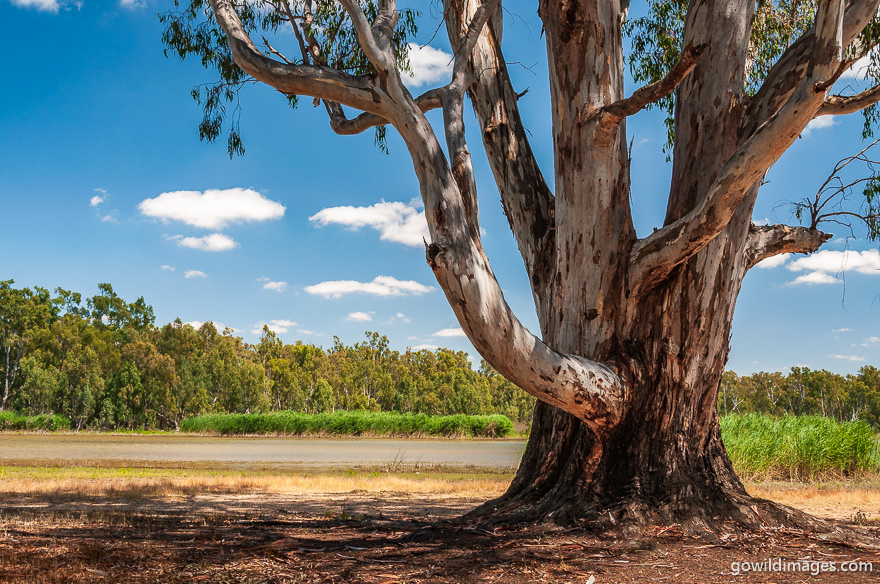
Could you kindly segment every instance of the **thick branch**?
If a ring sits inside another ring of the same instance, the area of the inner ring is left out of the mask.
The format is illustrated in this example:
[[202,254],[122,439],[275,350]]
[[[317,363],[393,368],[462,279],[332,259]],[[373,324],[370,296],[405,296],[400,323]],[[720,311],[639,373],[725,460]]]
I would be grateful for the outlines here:
[[633,290],[649,287],[666,277],[674,268],[713,240],[726,226],[751,187],[794,142],[824,102],[824,92],[816,91],[816,85],[825,81],[837,72],[842,60],[843,0],[824,0],[817,11],[817,36],[804,77],[785,105],[744,141],[722,169],[703,199],[690,212],[637,243],[631,252],[630,283]]
[[[534,292],[552,277],[550,273],[555,260],[554,199],[533,154],[526,131],[519,113],[517,93],[512,85],[501,49],[501,19],[493,19],[480,35],[469,60],[468,69],[478,79],[468,92],[482,132],[484,146],[501,198],[504,209],[525,264]],[[444,3],[447,28],[452,46],[460,46],[469,28],[468,15],[473,12],[471,2],[449,1]],[[539,295],[535,294],[538,310],[543,311]]]
[[817,113],[817,116],[830,115],[843,115],[856,112],[875,104],[880,101],[880,84],[858,94],[851,96],[832,95],[827,98],[822,106]]
[[[815,25],[787,49],[772,68],[752,101],[748,118],[754,125],[746,131],[751,131],[765,121],[785,103],[802,79],[814,45],[816,32]],[[880,0],[852,0],[847,4],[844,16],[842,36],[842,46],[849,46],[875,16],[880,6]],[[868,48],[862,48],[865,53]]]
[[386,71],[394,65],[393,55],[389,55],[389,43],[386,38],[381,47],[376,37],[382,35],[375,35],[362,8],[357,0],[339,0],[350,17],[358,39],[358,43],[368,60],[379,70]]
[[[355,135],[374,127],[389,124],[388,120],[381,116],[370,113],[363,113],[351,119],[346,118],[341,108],[334,108],[330,111],[331,119],[331,127],[334,132],[341,135]],[[442,107],[442,95],[444,88],[429,90],[414,100],[423,113]]]
[[744,252],[746,256],[747,267],[751,268],[762,260],[784,253],[811,253],[817,250],[833,236],[815,229],[797,226],[777,225],[760,226],[750,225],[748,240]]
[[699,45],[691,46],[684,50],[679,60],[663,79],[638,89],[628,98],[622,99],[610,104],[591,114],[585,110],[581,112],[586,117],[601,116],[606,123],[616,123],[628,116],[634,115],[650,104],[662,99],[671,93],[687,76],[696,67],[707,45]]
[[225,32],[236,64],[253,77],[286,94],[307,95],[339,103],[368,112],[383,115],[385,111],[377,94],[375,86],[369,78],[352,76],[331,68],[305,65],[293,65],[276,61],[267,57],[258,50],[247,33],[229,0],[210,0],[217,21]]

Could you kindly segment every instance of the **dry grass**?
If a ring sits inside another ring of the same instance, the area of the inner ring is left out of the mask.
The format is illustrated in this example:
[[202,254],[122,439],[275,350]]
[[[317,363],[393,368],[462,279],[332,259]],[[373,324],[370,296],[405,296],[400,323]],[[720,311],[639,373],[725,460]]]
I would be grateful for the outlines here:
[[286,474],[160,469],[37,468],[29,467],[0,467],[0,495],[50,495],[68,498],[88,497],[123,498],[127,499],[187,496],[210,494],[342,494],[346,493],[367,494],[382,493],[419,495],[424,494],[472,498],[499,496],[513,478],[511,473],[475,471],[471,472],[411,472],[351,471],[329,474]]
[[747,483],[746,488],[751,495],[771,500],[800,509],[818,516],[863,524],[880,525],[880,480],[875,479],[864,481],[840,482],[821,484],[812,484],[788,482]]

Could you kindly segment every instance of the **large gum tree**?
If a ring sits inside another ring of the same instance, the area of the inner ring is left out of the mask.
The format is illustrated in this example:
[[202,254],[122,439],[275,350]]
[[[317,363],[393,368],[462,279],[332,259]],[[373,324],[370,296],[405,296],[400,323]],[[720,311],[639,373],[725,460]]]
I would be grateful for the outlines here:
[[[469,340],[496,370],[538,399],[530,439],[520,467],[507,493],[474,512],[493,521],[550,521],[562,524],[679,523],[694,531],[714,530],[727,520],[743,525],[804,523],[794,511],[749,497],[731,466],[722,443],[716,406],[737,295],[749,269],[775,254],[815,252],[829,237],[816,226],[753,225],[750,216],[765,174],[816,116],[847,114],[868,108],[869,123],[880,89],[849,96],[832,95],[831,87],[846,69],[875,46],[878,0],[653,0],[641,9],[645,16],[628,22],[629,0],[539,0],[536,5],[546,39],[554,153],[554,189],[549,188],[531,149],[502,51],[502,9],[500,0],[444,0],[441,10],[455,58],[451,83],[414,96],[405,86],[407,35],[414,31],[415,14],[388,0],[195,0],[163,15],[165,46],[183,57],[194,55],[221,74],[219,83],[193,92],[205,107],[201,135],[212,140],[222,132],[224,105],[245,82],[261,81],[294,100],[307,95],[327,110],[331,130],[344,135],[392,127],[405,141],[420,187],[430,233],[426,258]],[[541,331],[528,331],[508,306],[481,244],[476,183],[464,126],[466,97],[474,109],[488,160],[530,281]],[[632,221],[626,118],[651,105],[667,110],[672,171],[664,225],[639,239]],[[289,26],[292,51],[278,49],[264,35]],[[876,226],[875,202],[870,196],[854,213]],[[627,95],[623,90],[626,64],[644,86]],[[242,149],[236,124],[231,125],[229,152]],[[442,124],[433,128],[425,114],[441,108]]]

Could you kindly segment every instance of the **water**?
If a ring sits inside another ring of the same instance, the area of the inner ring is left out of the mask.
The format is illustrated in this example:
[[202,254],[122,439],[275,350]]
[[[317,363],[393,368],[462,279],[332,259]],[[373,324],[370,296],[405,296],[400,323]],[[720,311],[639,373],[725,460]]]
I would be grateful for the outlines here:
[[521,440],[490,441],[484,440],[343,439],[337,438],[306,439],[263,437],[202,437],[167,435],[35,434],[0,434],[0,464],[9,465],[117,467],[124,466],[191,468],[289,469],[318,470],[358,466],[405,465],[443,465],[456,467],[471,466],[498,469],[508,468],[518,464],[525,442]]

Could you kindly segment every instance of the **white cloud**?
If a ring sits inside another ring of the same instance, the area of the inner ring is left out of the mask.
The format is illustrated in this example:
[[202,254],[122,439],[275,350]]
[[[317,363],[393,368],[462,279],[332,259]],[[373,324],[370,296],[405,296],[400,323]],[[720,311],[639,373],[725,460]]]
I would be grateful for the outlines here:
[[452,328],[448,328],[437,331],[431,336],[438,337],[466,337],[465,332],[461,328],[456,327]]
[[453,66],[452,61],[453,55],[429,46],[421,46],[415,43],[408,43],[408,56],[412,73],[412,78],[405,73],[402,77],[405,84],[410,87],[418,87],[429,84],[436,85],[448,83],[451,78]]
[[184,274],[185,279],[200,278],[208,278],[207,274],[199,270],[187,270]]
[[410,320],[405,314],[401,313],[397,313],[396,316],[400,320],[405,323],[409,323],[411,321]]
[[101,216],[101,221],[104,222],[112,222],[114,223],[118,221],[111,215],[109,214],[102,217]]
[[831,275],[849,271],[863,274],[880,275],[880,251],[876,250],[856,251],[849,250],[845,251],[823,250],[791,262],[787,267],[791,271],[807,271],[812,272],[794,279],[789,285],[809,284],[808,285],[840,283],[840,280]]
[[259,282],[267,282],[271,280],[269,277],[262,276],[264,277],[260,277],[256,278],[256,281]]
[[390,276],[378,276],[370,282],[362,282],[350,280],[327,281],[303,288],[308,294],[319,295],[329,298],[338,298],[345,294],[354,293],[362,293],[380,296],[395,296],[420,295],[431,291],[435,288],[412,281],[402,281]]
[[782,265],[791,257],[791,253],[786,253],[773,256],[768,258],[758,263],[756,267],[763,269],[770,269],[775,268]]
[[267,199],[252,189],[233,188],[225,190],[210,189],[203,192],[195,191],[183,191],[165,192],[154,198],[143,200],[138,207],[143,215],[167,221],[172,220],[180,221],[192,226],[207,229],[219,229],[234,223],[261,221],[280,218],[284,215],[286,209],[281,203]]
[[854,332],[854,329],[850,328],[841,328],[839,329],[833,329],[832,333],[833,332]]
[[880,344],[880,337],[874,336],[867,338],[861,345],[861,346],[866,347],[874,345]]
[[100,195],[96,195],[90,198],[90,206],[95,207],[96,207],[102,203],[103,203],[105,199]]
[[175,271],[175,267],[168,265],[162,265],[160,269],[166,271],[174,272]]
[[316,331],[314,331],[306,329],[298,329],[299,334],[310,335],[316,335]]
[[[237,329],[228,326],[220,322],[210,321],[206,321],[211,323],[217,331],[220,331],[221,333],[227,329],[234,332],[242,332]],[[193,320],[194,321],[185,322],[182,324],[191,326],[197,330],[201,328],[207,322],[203,321]]]
[[831,115],[826,115],[815,118],[809,122],[802,132],[801,136],[808,136],[815,130],[819,130],[834,126],[836,123],[835,116]]
[[282,292],[286,290],[288,285],[286,281],[270,281],[263,284],[263,289],[276,291],[277,292]]
[[130,9],[132,10],[143,7],[146,5],[144,1],[140,0],[120,0],[120,5],[124,8]]
[[227,251],[240,246],[232,237],[219,233],[214,233],[209,235],[201,237],[187,237],[175,236],[168,239],[177,240],[177,246],[213,252]]
[[837,359],[853,361],[865,361],[865,358],[860,356],[854,355],[833,354],[829,354],[828,357]]
[[56,13],[59,11],[61,4],[56,0],[10,0],[13,5],[18,7],[32,9],[40,11]]
[[419,210],[420,204],[414,201],[409,204],[401,202],[387,202],[383,201],[370,206],[363,207],[343,206],[325,208],[309,218],[310,221],[321,226],[332,224],[344,225],[354,230],[367,226],[379,231],[381,240],[396,242],[411,246],[422,246],[429,237],[424,211]]
[[346,320],[350,321],[359,322],[368,322],[373,320],[372,316],[367,313],[358,311],[347,314]]
[[805,285],[811,286],[815,285],[838,284],[842,281],[826,273],[820,272],[811,272],[811,273],[800,276],[786,285],[790,286]]
[[871,55],[869,54],[856,61],[855,63],[840,76],[840,80],[864,80],[866,77],[868,67],[871,61]]
[[792,262],[787,268],[792,271],[800,271],[805,270],[829,273],[838,273],[844,271],[852,271],[863,274],[880,275],[880,250],[853,251],[849,250],[845,251],[823,250]]
[[423,344],[415,346],[409,347],[410,351],[419,351],[424,350],[431,351],[435,351],[439,348],[437,345],[429,344]]
[[265,326],[271,331],[277,334],[289,333],[290,328],[298,326],[298,323],[285,319],[274,319],[267,322],[261,321],[255,324],[250,333],[257,335],[262,334],[263,328]]

